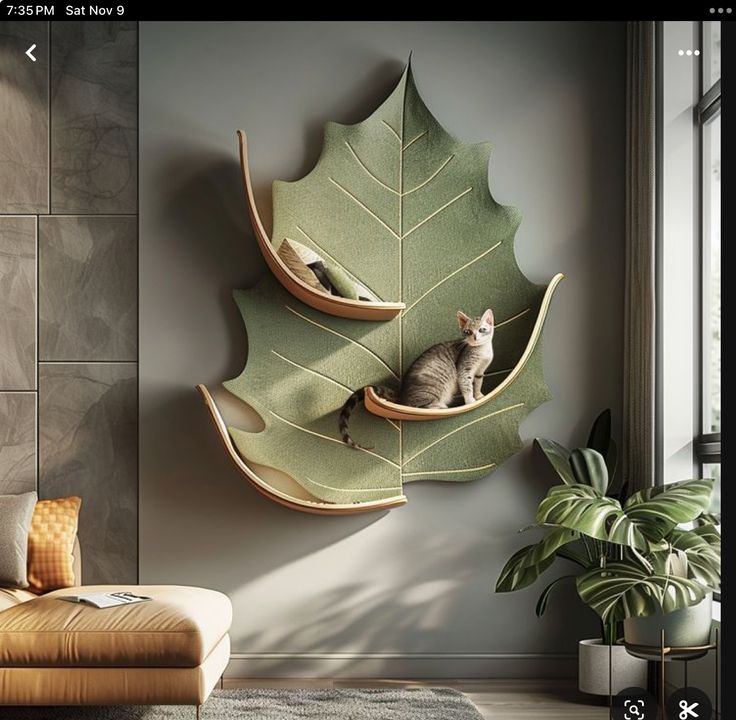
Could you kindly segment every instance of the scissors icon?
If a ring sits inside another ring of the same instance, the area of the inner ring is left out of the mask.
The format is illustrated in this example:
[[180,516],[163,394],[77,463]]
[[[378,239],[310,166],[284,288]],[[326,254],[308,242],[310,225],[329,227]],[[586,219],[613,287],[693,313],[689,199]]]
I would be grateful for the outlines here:
[[679,720],[688,720],[688,718],[697,718],[700,716],[694,711],[699,705],[699,703],[695,702],[690,705],[688,704],[687,700],[684,699],[679,701],[679,706],[682,712],[679,713]]

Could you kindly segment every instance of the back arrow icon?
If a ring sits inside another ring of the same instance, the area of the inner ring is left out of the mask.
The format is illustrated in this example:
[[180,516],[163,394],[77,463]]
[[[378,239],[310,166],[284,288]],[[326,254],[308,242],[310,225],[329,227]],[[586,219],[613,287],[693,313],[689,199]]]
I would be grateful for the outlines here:
[[34,57],[33,52],[36,49],[37,45],[33,44],[27,49],[25,54],[34,62],[36,62],[36,57]]

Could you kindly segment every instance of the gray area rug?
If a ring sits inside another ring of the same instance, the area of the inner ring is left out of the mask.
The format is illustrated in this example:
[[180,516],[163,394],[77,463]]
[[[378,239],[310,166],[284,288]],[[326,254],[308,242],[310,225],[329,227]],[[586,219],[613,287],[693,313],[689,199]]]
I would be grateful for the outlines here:
[[[202,709],[201,720],[482,720],[482,716],[465,696],[456,690],[427,688],[411,689],[339,689],[247,689],[215,690]],[[195,720],[194,706],[159,706],[89,707],[0,707],[0,720]]]

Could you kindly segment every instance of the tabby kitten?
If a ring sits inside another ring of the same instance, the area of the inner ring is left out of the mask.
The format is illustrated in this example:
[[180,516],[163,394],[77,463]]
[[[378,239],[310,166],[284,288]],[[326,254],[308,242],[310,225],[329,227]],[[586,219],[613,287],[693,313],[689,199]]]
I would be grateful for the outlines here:
[[[494,317],[491,309],[487,309],[482,316],[472,318],[460,311],[456,314],[462,335],[461,339],[439,343],[429,348],[414,361],[406,373],[399,394],[388,388],[376,386],[374,390],[380,397],[407,406],[427,408],[447,408],[455,395],[461,394],[465,405],[483,397],[481,389],[484,373],[493,359],[492,339],[494,332]],[[365,387],[353,393],[343,405],[339,418],[339,429],[344,442],[352,448],[361,448],[350,436],[348,426],[350,416],[359,402],[364,400]]]

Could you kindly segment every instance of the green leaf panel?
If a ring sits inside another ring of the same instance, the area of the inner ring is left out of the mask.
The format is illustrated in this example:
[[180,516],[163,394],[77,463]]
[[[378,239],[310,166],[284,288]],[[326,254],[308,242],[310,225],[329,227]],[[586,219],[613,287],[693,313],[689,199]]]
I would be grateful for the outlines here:
[[257,410],[266,425],[258,434],[230,428],[234,443],[245,459],[285,471],[316,497],[328,502],[362,502],[400,495],[403,484],[416,480],[468,481],[485,476],[522,447],[517,428],[525,416],[551,396],[543,377],[541,338],[517,379],[499,397],[467,413],[431,422],[395,422],[370,415],[361,408],[352,415],[351,435],[370,451],[356,451],[340,442],[337,416],[350,392],[368,385],[396,386],[411,362],[432,344],[458,337],[456,310],[477,316],[490,306],[496,315],[495,358],[483,389],[487,391],[499,384],[523,356],[546,289],[527,280],[514,258],[514,235],[521,219],[517,210],[496,203],[488,188],[489,144],[465,144],[451,137],[433,117],[419,95],[408,67],[395,90],[367,120],[354,125],[326,124],[323,151],[313,170],[297,182],[273,182],[273,244],[277,247],[286,238],[298,241],[338,265],[385,301],[402,301],[407,308],[388,323],[351,320],[324,314],[300,303],[268,275],[252,289],[234,293],[247,330],[249,355],[243,372],[224,386]]

